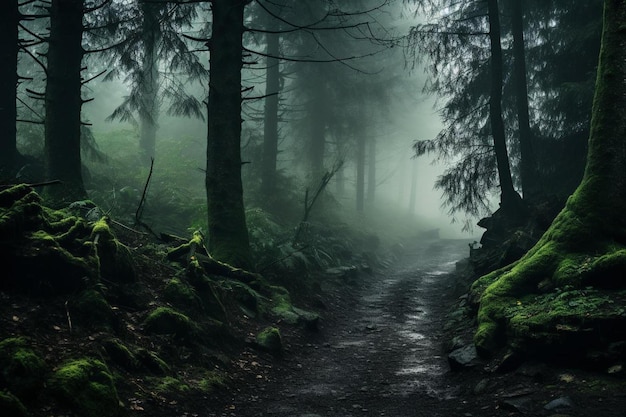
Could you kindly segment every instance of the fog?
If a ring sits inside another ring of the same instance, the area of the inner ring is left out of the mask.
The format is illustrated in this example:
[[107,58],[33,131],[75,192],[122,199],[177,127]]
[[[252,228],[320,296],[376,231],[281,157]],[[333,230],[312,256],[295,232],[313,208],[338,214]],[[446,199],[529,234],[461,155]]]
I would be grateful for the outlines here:
[[[324,170],[331,169],[340,159],[344,164],[325,191],[341,210],[354,214],[359,203],[358,156],[359,136],[367,142],[363,165],[362,208],[357,209],[359,216],[388,216],[405,225],[398,228],[409,236],[439,228],[442,238],[468,237],[477,230],[463,231],[463,225],[475,223],[476,219],[452,219],[442,205],[441,192],[433,186],[447,166],[444,162],[433,163],[434,155],[415,157],[414,141],[433,139],[443,127],[435,104],[438,98],[421,92],[426,80],[422,63],[413,62],[407,56],[403,39],[410,27],[421,19],[402,2],[389,2],[384,9],[346,17],[323,24],[345,26],[367,22],[367,37],[362,30],[345,29],[288,33],[281,36],[278,141],[277,172],[292,179],[290,191],[298,199],[319,180],[319,170],[311,169],[311,132],[320,125],[324,142],[322,165]],[[203,118],[170,115],[167,110],[171,99],[159,97],[159,109],[154,116],[157,120],[155,175],[165,184],[172,165],[179,165],[177,184],[182,184],[201,202],[203,194],[207,128],[206,111]],[[263,53],[246,55],[242,77],[244,91],[242,145],[244,192],[249,205],[258,205],[258,175],[262,161],[264,96],[277,93],[265,90],[268,68],[265,55],[266,41],[262,34],[254,34],[244,37],[245,48]],[[89,122],[97,144],[104,153],[112,152],[126,156],[137,154],[141,125],[137,123],[110,121],[110,115],[133,91],[132,79],[127,69],[122,69],[117,76],[105,81],[99,78],[83,87],[83,97],[95,99],[83,105],[83,120]],[[156,60],[162,89],[167,81],[176,77],[187,93],[199,102],[207,100],[208,90],[206,80],[194,81],[179,70],[171,71],[172,57],[161,56]],[[252,10],[246,24],[254,27],[263,27],[264,11]],[[107,62],[96,57],[89,60],[91,74],[107,67]],[[312,17],[292,15],[283,19],[307,25]],[[195,21],[180,32],[196,34],[203,23]],[[117,172],[115,182],[107,186],[114,191],[123,187],[122,173]],[[147,174],[145,167],[133,180],[134,194],[140,189],[140,176]],[[208,63],[208,51],[195,52],[200,63]],[[318,99],[318,92],[325,103],[316,110],[310,103]],[[186,160],[178,164],[173,156],[178,151]],[[98,165],[91,164],[93,171],[112,172]],[[116,145],[106,145],[115,136]]]

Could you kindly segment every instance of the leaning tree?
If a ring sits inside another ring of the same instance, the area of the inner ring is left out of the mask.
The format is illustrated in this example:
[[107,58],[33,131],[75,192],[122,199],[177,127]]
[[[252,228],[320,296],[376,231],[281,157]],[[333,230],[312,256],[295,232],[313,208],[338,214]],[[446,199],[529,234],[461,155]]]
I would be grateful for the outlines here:
[[[479,302],[478,321],[479,326],[475,335],[475,343],[480,352],[489,353],[505,343],[518,342],[526,336],[546,343],[548,338],[562,337],[579,329],[599,327],[602,320],[616,304],[613,290],[625,288],[626,264],[626,196],[626,118],[623,113],[626,108],[626,32],[622,29],[626,23],[626,0],[605,0],[602,44],[597,75],[586,169],[581,183],[540,241],[518,262],[477,279],[472,288],[473,297]],[[573,296],[572,291],[578,291],[579,298],[560,304],[561,300]],[[619,319],[621,313],[618,307],[613,318]],[[547,301],[542,308],[535,308],[542,300]],[[581,305],[582,309],[578,314],[576,307]],[[605,332],[599,336],[612,337]]]

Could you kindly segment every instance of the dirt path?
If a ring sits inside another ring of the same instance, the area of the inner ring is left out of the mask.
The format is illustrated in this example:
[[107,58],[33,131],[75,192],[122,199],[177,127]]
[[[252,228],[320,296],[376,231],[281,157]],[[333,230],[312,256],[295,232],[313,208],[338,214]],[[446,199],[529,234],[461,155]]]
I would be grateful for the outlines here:
[[[229,411],[208,415],[221,416],[258,416],[262,415],[299,417],[368,416],[450,416],[458,403],[456,399],[457,387],[449,385],[444,375],[448,372],[447,360],[442,353],[442,332],[444,316],[450,302],[443,299],[450,292],[448,273],[454,270],[455,262],[466,255],[468,242],[443,240],[417,244],[407,250],[407,256],[391,271],[366,278],[365,283],[358,288],[356,297],[348,304],[330,306],[331,319],[309,343],[295,347],[296,355],[289,355],[266,377],[259,375],[258,389],[254,392],[235,395]],[[270,367],[251,360],[251,366]]]
[[349,417],[360,416],[417,417],[504,417],[524,415],[546,417],[626,417],[626,381],[623,375],[611,375],[606,372],[554,367],[543,363],[527,362],[511,373],[495,373],[493,363],[481,363],[464,372],[450,372],[444,347],[450,335],[444,332],[445,317],[456,299],[453,289],[455,263],[466,256],[468,241],[438,240],[414,245],[407,249],[406,256],[387,271],[363,278],[350,294],[327,291],[328,308],[323,317],[320,332],[315,334],[286,334],[286,354],[282,359],[248,349],[237,363],[251,378],[236,383],[234,388],[218,401],[207,404],[206,411],[182,414],[186,416],[219,417],[275,416],[280,417]]

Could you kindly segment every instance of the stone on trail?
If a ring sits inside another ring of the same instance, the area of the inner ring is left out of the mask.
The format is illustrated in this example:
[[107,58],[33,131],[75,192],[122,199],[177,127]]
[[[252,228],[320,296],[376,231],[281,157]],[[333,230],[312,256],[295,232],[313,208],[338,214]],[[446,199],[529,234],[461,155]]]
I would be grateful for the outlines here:
[[565,396],[566,397],[560,397],[554,400],[553,400],[544,406],[544,409],[549,410],[555,410],[561,408],[570,408],[574,407],[574,405],[572,401],[569,397]]
[[458,371],[462,369],[474,366],[476,361],[478,357],[475,345],[471,344],[464,347],[455,350],[451,352],[448,356],[448,360],[450,367],[452,371]]

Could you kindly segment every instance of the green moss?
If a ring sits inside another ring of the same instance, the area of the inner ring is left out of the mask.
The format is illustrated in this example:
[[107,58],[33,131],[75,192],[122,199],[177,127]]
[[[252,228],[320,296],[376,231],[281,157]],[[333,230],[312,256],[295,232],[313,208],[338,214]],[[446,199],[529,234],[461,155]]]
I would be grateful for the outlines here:
[[42,358],[30,348],[27,340],[21,337],[5,339],[0,344],[0,369],[2,370],[0,374],[0,387],[9,389],[14,394],[23,399],[30,399],[35,397],[43,385],[46,371],[46,365]]
[[15,259],[16,269],[20,274],[21,278],[18,282],[19,286],[30,291],[39,292],[65,293],[72,292],[84,288],[88,279],[95,277],[94,270],[94,264],[88,259],[74,254],[69,250],[61,245],[55,236],[43,230],[38,230],[25,235],[29,245],[28,250],[17,254]]
[[9,392],[0,391],[0,410],[2,410],[2,415],[5,417],[27,417],[28,413],[25,407],[21,401],[15,396]]
[[170,372],[170,368],[168,364],[164,361],[155,353],[142,348],[136,351],[135,355],[141,365],[149,371],[155,374],[160,375],[164,375]]
[[168,307],[159,307],[151,312],[144,321],[144,327],[147,332],[155,334],[171,334],[183,339],[191,339],[197,335],[198,331],[197,325],[187,316]]
[[91,238],[94,242],[96,253],[99,263],[99,272],[101,277],[112,282],[123,283],[128,283],[136,281],[136,273],[134,268],[134,264],[130,250],[116,239],[109,226],[107,217],[103,217],[98,221],[94,223],[91,233]]
[[91,289],[82,292],[78,297],[71,302],[70,307],[70,312],[73,316],[74,321],[78,324],[94,328],[108,329],[115,324],[115,316],[111,307],[102,294],[98,291]]
[[113,382],[113,377],[105,364],[98,360],[90,359],[81,359],[68,362],[60,367],[49,380],[48,385],[55,396],[61,403],[71,408],[84,417],[112,417],[119,416],[122,411],[116,389]]
[[279,353],[282,349],[282,340],[279,328],[273,327],[267,327],[256,336],[256,342],[259,347],[270,352]]
[[194,289],[188,284],[177,278],[172,278],[166,285],[163,291],[163,296],[165,300],[180,308],[188,309],[199,308],[199,299]]
[[195,384],[195,388],[205,393],[210,393],[217,389],[222,389],[227,387],[226,378],[226,374],[221,372],[213,371],[206,371],[202,376]]
[[127,370],[136,370],[139,366],[139,362],[133,353],[118,339],[107,339],[102,342],[102,346],[105,352],[112,362]]
[[155,392],[162,394],[183,393],[188,391],[192,388],[187,384],[182,382],[178,379],[170,376],[166,376],[162,378],[151,378],[150,381],[153,385],[153,388]]

